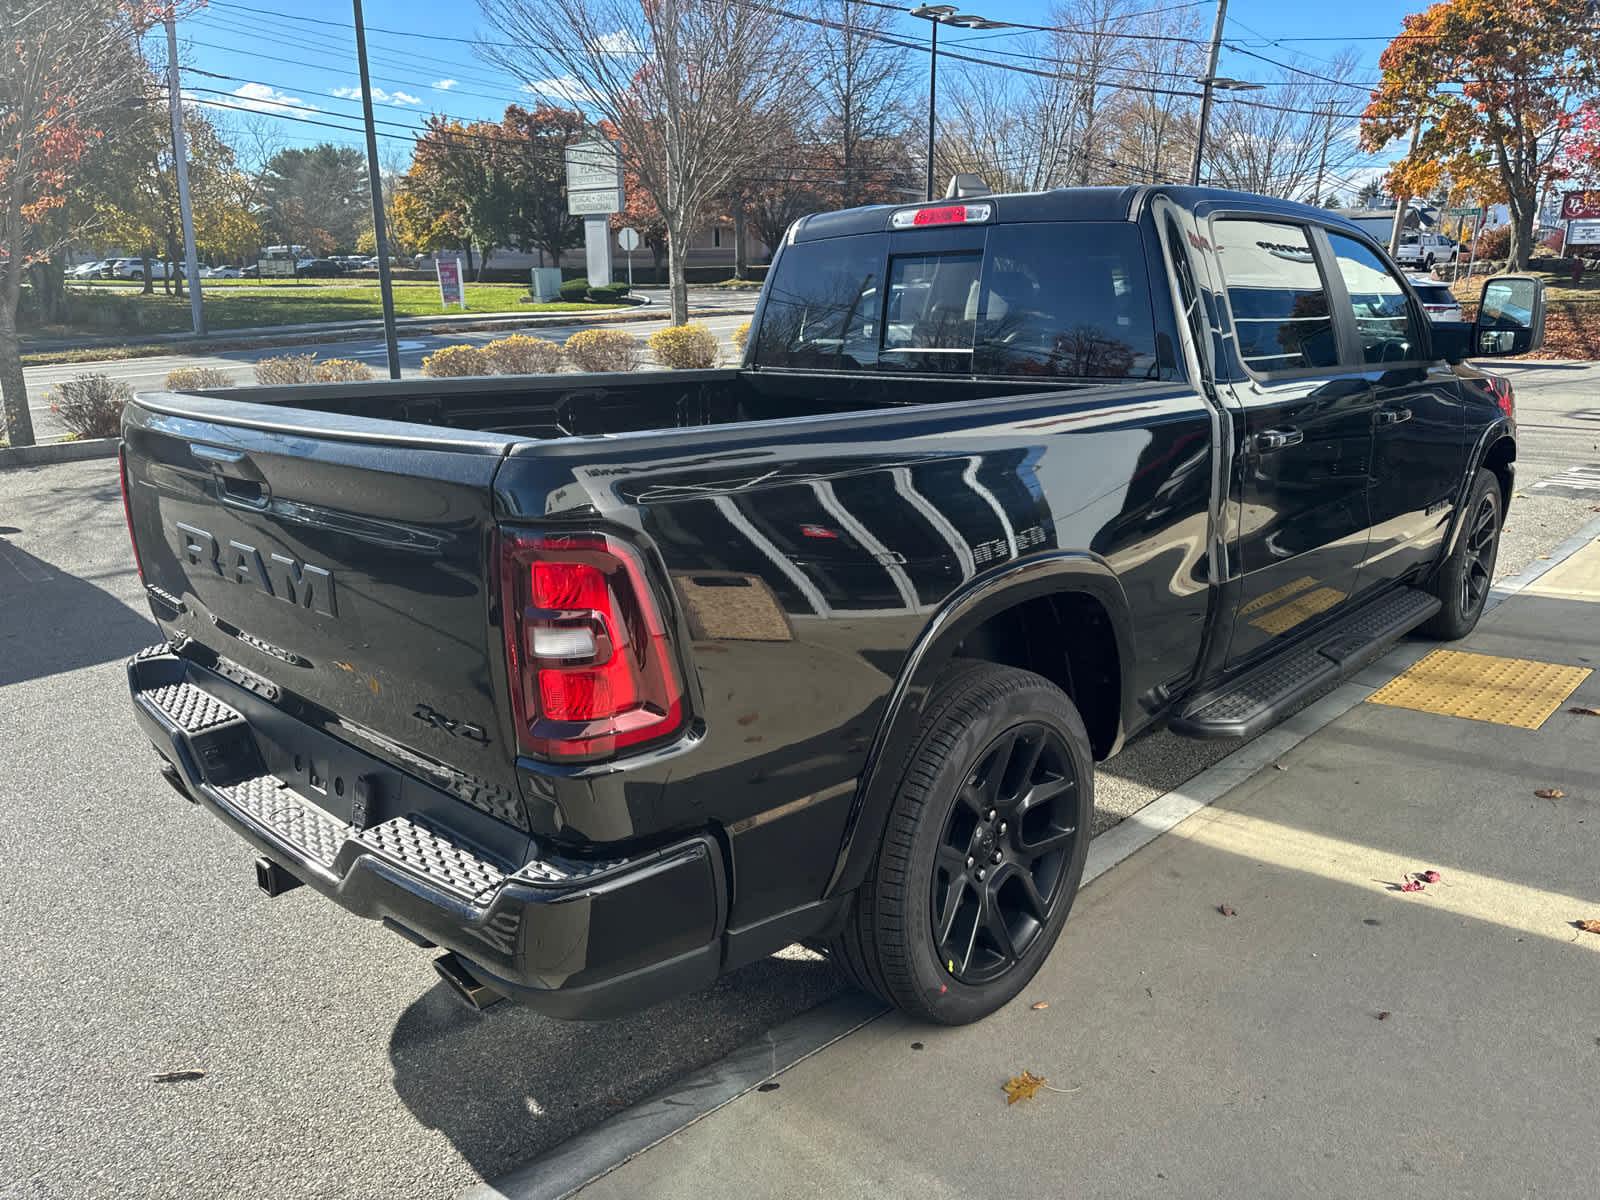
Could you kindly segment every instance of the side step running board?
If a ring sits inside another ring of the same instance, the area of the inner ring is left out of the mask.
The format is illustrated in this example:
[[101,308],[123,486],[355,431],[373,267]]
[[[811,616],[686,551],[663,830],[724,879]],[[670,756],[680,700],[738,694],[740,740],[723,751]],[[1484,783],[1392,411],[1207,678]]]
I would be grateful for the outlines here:
[[1416,589],[1402,588],[1374,600],[1304,644],[1282,653],[1234,680],[1194,698],[1168,724],[1171,731],[1182,736],[1206,739],[1251,737],[1293,713],[1325,689],[1349,677],[1380,657],[1395,641],[1437,613],[1442,605],[1436,597]]

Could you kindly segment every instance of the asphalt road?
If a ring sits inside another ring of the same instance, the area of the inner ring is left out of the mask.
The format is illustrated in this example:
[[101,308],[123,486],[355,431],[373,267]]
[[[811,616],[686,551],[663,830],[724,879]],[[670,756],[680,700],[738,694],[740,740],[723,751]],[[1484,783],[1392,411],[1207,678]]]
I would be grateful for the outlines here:
[[[440,1196],[511,1168],[841,989],[831,966],[797,950],[749,967],[708,990],[622,1022],[568,1025],[505,1006],[476,1015],[437,985],[426,954],[302,890],[270,901],[254,889],[249,851],[214,818],[183,803],[157,777],[153,755],[129,714],[122,658],[157,637],[137,592],[112,459],[0,472],[0,894],[0,1197]],[[1600,366],[1573,370],[1538,364],[1517,378],[1525,431],[1520,490],[1507,530],[1500,573],[1515,572],[1586,523],[1600,500],[1540,494],[1532,485],[1593,453]],[[1161,733],[1137,741],[1099,773],[1097,828],[1106,826],[1194,774],[1237,744],[1184,742]],[[162,1084],[152,1074],[199,1069],[198,1080]]]
[[[312,352],[320,359],[344,358],[364,361],[378,377],[387,377],[387,350],[381,335],[364,334],[346,341],[236,351],[209,355],[183,354],[135,359],[29,367],[24,370],[37,440],[56,440],[66,431],[51,409],[51,391],[58,383],[84,373],[103,374],[127,383],[135,392],[163,388],[168,372],[183,367],[211,367],[228,371],[239,386],[254,384],[253,364],[265,358]],[[459,344],[481,345],[517,332],[561,342],[583,329],[616,328],[643,339],[667,325],[665,317],[658,320],[509,326],[491,331],[409,336],[402,330],[398,339],[402,378],[420,377],[423,358],[443,346]],[[732,310],[700,318],[723,343],[726,362],[737,361],[738,352],[729,335],[749,318],[754,302],[754,293],[735,293],[716,299],[717,307]],[[230,336],[223,330],[218,338]]]

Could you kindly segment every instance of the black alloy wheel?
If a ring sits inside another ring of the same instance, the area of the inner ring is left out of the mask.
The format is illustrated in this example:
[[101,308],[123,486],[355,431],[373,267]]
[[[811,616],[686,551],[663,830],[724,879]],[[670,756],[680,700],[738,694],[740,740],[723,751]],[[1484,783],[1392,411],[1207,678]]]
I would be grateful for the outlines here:
[[966,985],[986,984],[1013,968],[1048,925],[1062,896],[1065,867],[1077,836],[1077,775],[1072,756],[1059,732],[1033,721],[1007,729],[985,749],[951,807],[937,853],[930,890],[930,916],[939,959],[953,978]]
[[1475,612],[1481,609],[1492,583],[1492,575],[1496,560],[1500,527],[1498,504],[1495,495],[1487,493],[1479,497],[1475,509],[1469,514],[1464,536],[1465,561],[1460,580],[1460,606],[1463,612]]
[[1479,470],[1462,510],[1461,523],[1454,550],[1435,575],[1430,591],[1441,601],[1441,610],[1422,627],[1422,632],[1444,640],[1456,640],[1471,632],[1483,612],[1493,581],[1503,520],[1502,515],[1503,500],[1499,481],[1492,471]]

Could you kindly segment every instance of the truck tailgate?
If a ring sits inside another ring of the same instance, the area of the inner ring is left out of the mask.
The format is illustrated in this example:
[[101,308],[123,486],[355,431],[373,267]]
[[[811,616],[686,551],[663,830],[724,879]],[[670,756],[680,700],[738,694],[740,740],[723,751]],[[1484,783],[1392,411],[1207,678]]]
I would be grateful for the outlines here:
[[[503,648],[491,609],[492,481],[507,445],[503,437],[345,418],[193,396],[160,393],[138,397],[125,418],[125,465],[130,524],[152,608],[168,638],[186,654],[322,730],[444,788],[475,807],[525,830],[509,735],[497,713],[496,692],[503,693]],[[290,756],[314,787],[316,767]]]

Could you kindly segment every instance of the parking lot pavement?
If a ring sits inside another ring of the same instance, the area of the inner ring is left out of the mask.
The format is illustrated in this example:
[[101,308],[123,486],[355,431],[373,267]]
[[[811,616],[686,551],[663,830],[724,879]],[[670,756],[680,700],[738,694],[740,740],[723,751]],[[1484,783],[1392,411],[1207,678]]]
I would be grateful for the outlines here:
[[[1429,1195],[1591,1197],[1600,1174],[1600,1142],[1593,1137],[1594,1077],[1600,1066],[1600,936],[1578,927],[1600,917],[1600,774],[1594,718],[1567,709],[1600,707],[1595,605],[1600,602],[1600,539],[1502,606],[1451,651],[1533,657],[1567,679],[1550,693],[1557,707],[1533,729],[1508,725],[1533,688],[1500,689],[1475,720],[1381,702],[1390,691],[1354,707],[1086,888],[1050,960],[1020,998],[978,1026],[936,1031],[890,1015],[840,1041],[581,1189],[582,1200],[788,1197],[802,1178],[807,1196],[951,1198],[1011,1194],[1089,1197]],[[1449,668],[1424,699],[1436,709],[1469,704],[1488,667]],[[1001,1086],[1029,1070],[1046,1086],[1012,1106]],[[1393,664],[1345,687],[1369,694]],[[1410,892],[1404,883],[1433,869],[1439,877]]]
[[[301,891],[270,901],[253,888],[249,851],[216,820],[182,802],[162,782],[129,710],[121,659],[157,637],[137,591],[113,459],[0,472],[0,860],[0,941],[8,950],[0,979],[0,1119],[7,1154],[0,1194],[70,1198],[233,1194],[439,1196],[503,1173],[841,991],[831,966],[799,951],[752,966],[708,990],[622,1022],[569,1026],[504,1006],[479,1015],[464,1010],[437,984],[425,954]],[[1097,830],[1109,826],[1232,748],[1158,736],[1138,741],[1100,772]],[[1590,516],[1587,503],[1535,494],[1512,509],[1513,523],[1542,512],[1538,536],[1501,561],[1505,571],[1535,561]],[[158,1084],[150,1076],[167,1070],[203,1070],[198,1080]],[[1150,931],[1127,922],[1126,936],[1138,942]]]

